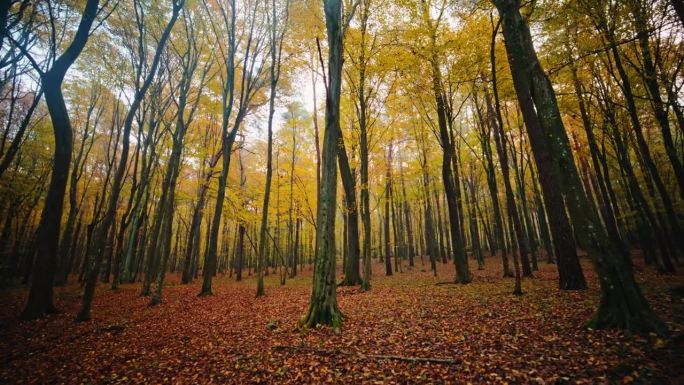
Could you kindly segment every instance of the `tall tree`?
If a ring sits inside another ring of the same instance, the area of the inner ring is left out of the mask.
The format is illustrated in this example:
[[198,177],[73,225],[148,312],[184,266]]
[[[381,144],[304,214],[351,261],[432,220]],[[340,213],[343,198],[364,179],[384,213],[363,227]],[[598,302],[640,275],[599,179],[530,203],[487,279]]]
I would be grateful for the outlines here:
[[[552,170],[548,161],[537,161],[537,167],[545,205],[547,210],[557,261],[557,266],[559,273],[559,284],[562,289],[572,290],[585,289],[586,283],[576,251],[576,246],[570,221],[566,213],[565,202],[561,193],[556,186],[560,183],[561,174]],[[490,60],[492,64],[492,73],[493,85],[497,85],[496,78],[495,47],[497,30],[500,24],[496,25],[492,37],[490,55]],[[550,156],[547,148],[538,148],[530,138],[531,145],[536,161],[538,151],[545,151],[546,156]],[[530,101],[518,95],[519,104],[528,106]],[[525,109],[521,108],[529,136],[528,115],[525,114]],[[495,102],[500,105],[497,88],[493,87]],[[500,116],[500,111],[498,107],[497,122],[501,127],[504,123]],[[509,63],[513,60],[509,57]]]
[[[174,199],[178,177],[182,166],[182,156],[185,137],[197,111],[206,83],[208,74],[212,65],[212,61],[206,61],[200,70],[199,66],[204,46],[199,44],[195,29],[195,24],[199,24],[197,18],[192,18],[193,10],[183,12],[183,29],[187,42],[186,46],[182,48],[172,44],[172,50],[177,59],[177,67],[181,72],[178,84],[170,84],[171,88],[178,89],[173,103],[177,106],[175,126],[172,136],[172,147],[164,182],[167,186],[167,197],[158,203],[159,208],[160,222],[163,221],[165,230],[161,242],[157,244],[154,240],[149,244],[163,246],[152,249],[148,254],[148,258],[157,259],[156,284],[156,289],[149,304],[155,305],[161,302],[161,293],[170,251],[171,230],[175,209]],[[164,252],[158,256],[159,248]],[[165,192],[162,185],[162,196]]]
[[337,305],[336,293],[335,270],[336,263],[335,228],[337,181],[337,150],[340,132],[340,99],[342,82],[343,48],[344,31],[358,3],[350,4],[343,20],[341,0],[324,0],[324,7],[328,45],[328,67],[327,74],[325,128],[322,153],[322,172],[317,213],[316,244],[316,260],[314,265],[313,288],[309,305],[305,315],[298,324],[304,327],[314,327],[320,324],[339,328],[343,317]]
[[504,36],[515,89],[525,122],[534,157],[543,184],[552,182],[541,174],[565,175],[555,187],[561,189],[574,222],[578,243],[587,250],[595,265],[601,287],[601,299],[598,311],[589,325],[599,328],[615,327],[634,332],[648,332],[667,333],[667,326],[652,312],[635,279],[631,264],[609,239],[593,208],[589,203],[583,189],[574,161],[566,131],[560,116],[554,90],[536,55],[529,27],[520,12],[520,0],[494,0],[502,21]]
[[[259,253],[257,263],[257,273],[258,275],[256,297],[264,296],[264,269],[265,247],[268,240],[266,235],[267,231],[268,221],[269,201],[272,175],[273,119],[275,111],[275,103],[277,86],[281,73],[281,60],[283,43],[287,27],[289,11],[289,1],[286,2],[282,11],[282,15],[278,15],[276,4],[276,0],[271,0],[270,50],[270,57],[271,61],[270,70],[270,93],[269,102],[268,125],[267,161],[266,172],[266,184],[264,190],[259,246]],[[279,19],[283,19],[279,30]]]
[[661,95],[660,86],[648,31],[650,28],[648,21],[647,9],[648,5],[641,0],[631,0],[631,12],[633,16],[634,27],[637,33],[643,68],[643,78],[647,89],[651,99],[651,105],[657,122],[660,128],[666,153],[669,159],[679,186],[680,196],[684,199],[684,167],[680,159],[672,136],[668,114],[668,109]]
[[491,146],[492,125],[484,120],[480,103],[476,95],[474,95],[475,108],[478,118],[479,136],[481,147],[485,160],[484,166],[486,175],[487,183],[491,198],[494,220],[494,229],[496,244],[501,249],[503,272],[503,277],[509,277],[514,276],[510,270],[505,242],[504,232],[504,228],[498,194],[498,187]]
[[[522,256],[527,254],[527,244],[526,237],[522,229],[521,221],[510,180],[507,144],[505,133],[503,129],[503,122],[501,118],[501,112],[498,100],[498,92],[496,86],[496,71],[493,70],[492,76],[496,107],[492,107],[491,97],[486,89],[485,96],[489,119],[489,123],[493,128],[496,147],[501,169],[506,199],[506,203],[509,219],[509,227],[514,230],[511,234],[511,248],[515,249],[517,245],[518,255],[513,252],[515,280],[514,294],[518,295],[522,294],[520,278],[520,265],[518,256]],[[492,68],[495,68],[494,62]]]
[[[147,63],[147,58],[142,52],[139,57],[140,63],[136,71],[136,87],[134,96],[123,124],[122,145],[121,153],[112,184],[106,210],[93,242],[95,246],[91,265],[89,266],[81,309],[76,317],[76,321],[85,321],[90,319],[90,312],[104,251],[114,246],[108,243],[108,235],[114,225],[120,195],[125,175],[127,171],[130,142],[130,133],[137,113],[144,98],[156,75],[164,48],[182,8],[185,0],[173,0],[171,16],[160,37],[150,66],[147,74],[143,76],[143,68]],[[138,20],[139,39],[143,39],[144,23],[144,15],[140,14]],[[138,5],[134,4],[136,15],[138,15]]]
[[391,169],[392,159],[392,144],[390,143],[387,147],[385,181],[384,204],[385,208],[384,217],[384,230],[385,258],[386,276],[392,276],[392,268],[391,259],[392,255],[396,259],[396,254],[392,252],[390,230],[390,203],[392,191],[392,173]]
[[102,90],[99,84],[92,87],[87,108],[85,125],[80,139],[76,157],[74,163],[69,180],[69,209],[66,224],[62,233],[62,237],[60,242],[58,275],[56,277],[56,283],[61,284],[66,283],[67,277],[71,266],[70,262],[75,251],[71,249],[72,239],[74,235],[74,228],[76,221],[85,193],[81,193],[81,198],[78,197],[78,183],[81,179],[85,171],[86,161],[95,141],[96,133],[104,109],[98,106]]
[[437,33],[444,14],[446,5],[444,0],[438,10],[438,15],[436,19],[432,20],[430,3],[426,0],[421,0],[420,14],[429,34],[430,52],[428,57],[431,73],[431,84],[437,113],[439,133],[439,140],[443,151],[442,170],[442,175],[448,208],[451,240],[454,248],[454,262],[456,269],[456,281],[465,284],[470,282],[472,278],[468,267],[464,244],[462,236],[461,221],[459,217],[457,195],[461,195],[455,191],[460,188],[460,182],[455,180],[452,166],[455,158],[455,147],[450,134],[447,119],[447,108],[437,48]]
[[[221,108],[222,112],[221,135],[221,148],[222,164],[213,217],[212,217],[205,255],[205,265],[203,271],[203,282],[199,296],[211,295],[212,280],[217,268],[217,254],[219,231],[225,197],[232,150],[239,129],[251,107],[251,102],[257,90],[262,86],[265,60],[262,55],[264,43],[263,25],[265,16],[257,12],[260,6],[258,1],[248,2],[245,11],[245,21],[246,35],[236,39],[237,19],[237,9],[235,0],[230,0],[230,11],[226,10],[222,2],[211,3],[218,8],[217,12],[221,15],[223,30],[210,18],[212,29],[221,57],[221,79],[222,83]],[[241,73],[236,96],[236,69],[241,69]],[[238,48],[242,48],[241,68],[236,61],[238,57]],[[234,107],[237,107],[230,131],[229,126]],[[228,42],[223,41],[224,34],[228,34]],[[207,4],[205,3],[206,12],[212,12]]]
[[[20,316],[23,319],[33,319],[56,310],[53,303],[53,292],[54,276],[57,263],[61,222],[67,182],[71,161],[73,143],[73,132],[62,90],[62,84],[67,72],[84,49],[91,33],[91,29],[99,12],[99,0],[87,0],[78,27],[68,47],[58,57],[56,50],[58,43],[56,36],[61,33],[55,30],[55,22],[48,23],[51,27],[51,37],[49,67],[44,70],[22,44],[18,46],[31,62],[35,70],[39,73],[43,87],[45,99],[52,123],[55,141],[52,171],[48,190],[43,210],[36,234],[36,248],[35,263],[31,281],[31,287],[26,305]],[[48,16],[55,17],[51,11]]]

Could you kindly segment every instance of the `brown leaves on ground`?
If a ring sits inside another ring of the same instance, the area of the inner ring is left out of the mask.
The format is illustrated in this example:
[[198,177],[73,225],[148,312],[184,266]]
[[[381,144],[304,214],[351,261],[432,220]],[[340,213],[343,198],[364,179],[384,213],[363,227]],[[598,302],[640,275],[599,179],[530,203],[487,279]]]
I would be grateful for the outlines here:
[[[683,339],[684,301],[676,289],[684,285],[683,275],[657,275],[650,267],[636,273],[652,306],[667,322],[673,335],[668,340],[649,336],[629,337],[615,331],[593,331],[582,327],[593,313],[598,298],[597,283],[588,264],[584,268],[592,287],[587,292],[565,292],[558,289],[555,265],[541,264],[533,279],[523,280],[523,297],[511,296],[513,279],[500,279],[500,259],[488,258],[485,271],[473,270],[476,279],[469,285],[439,284],[454,279],[453,264],[439,265],[439,278],[433,278],[427,263],[385,278],[382,263],[375,267],[371,292],[361,293],[358,287],[338,287],[338,301],[346,318],[340,334],[328,328],[305,331],[296,330],[297,319],[304,313],[310,294],[310,267],[302,275],[281,287],[275,274],[267,277],[267,297],[256,298],[253,278],[237,283],[221,275],[215,281],[214,296],[197,298],[200,282],[183,287],[174,276],[163,292],[163,304],[149,308],[149,299],[139,297],[139,285],[125,285],[116,292],[103,285],[98,290],[93,306],[93,322],[72,323],[80,302],[80,291],[76,285],[57,289],[57,305],[64,312],[35,321],[21,322],[16,319],[27,294],[25,288],[0,292],[0,377],[2,383],[91,383],[114,384],[143,383],[183,384],[200,383],[354,383],[537,383],[679,383],[684,381]],[[452,363],[426,362],[382,357],[449,359]]]

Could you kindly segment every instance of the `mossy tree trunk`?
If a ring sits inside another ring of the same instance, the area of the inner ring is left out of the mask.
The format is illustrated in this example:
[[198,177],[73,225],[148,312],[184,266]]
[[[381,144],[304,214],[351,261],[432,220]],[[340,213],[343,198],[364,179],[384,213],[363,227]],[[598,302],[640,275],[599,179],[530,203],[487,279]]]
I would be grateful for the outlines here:
[[312,295],[306,313],[300,321],[300,326],[310,328],[320,325],[325,325],[340,328],[343,316],[338,307],[336,297],[335,267],[336,263],[335,230],[336,199],[337,191],[337,155],[340,131],[340,100],[342,73],[343,33],[341,0],[324,0],[324,8],[328,41],[328,70],[326,94],[325,130],[323,139],[322,160],[322,172],[317,213],[316,244],[317,251],[314,266]]

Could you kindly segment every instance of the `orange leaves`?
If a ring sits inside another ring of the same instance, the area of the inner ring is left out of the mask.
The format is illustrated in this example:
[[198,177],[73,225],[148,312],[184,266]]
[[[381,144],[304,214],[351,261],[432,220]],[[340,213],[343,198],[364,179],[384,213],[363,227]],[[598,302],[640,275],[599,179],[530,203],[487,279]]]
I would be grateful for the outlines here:
[[[377,272],[372,291],[360,294],[357,288],[339,288],[337,297],[346,318],[340,335],[325,327],[302,333],[294,326],[308,304],[310,276],[299,277],[280,287],[275,276],[267,278],[267,297],[255,299],[252,277],[240,283],[228,282],[226,277],[218,277],[214,297],[197,298],[197,286],[169,285],[162,306],[151,308],[138,295],[138,285],[125,285],[117,292],[104,290],[95,297],[93,322],[77,324],[70,322],[79,305],[75,287],[58,288],[58,306],[65,312],[36,321],[20,323],[14,318],[26,294],[22,291],[5,291],[0,298],[0,376],[4,383],[84,383],[259,384],[351,383],[356,384],[457,383],[531,384],[647,383],[681,375],[682,361],[674,341],[650,337],[628,337],[614,331],[592,331],[583,327],[598,300],[595,281],[588,292],[562,292],[557,289],[554,267],[544,265],[534,280],[524,280],[525,295],[516,299],[509,294],[510,281],[501,279],[497,260],[487,259],[487,270],[475,271],[475,281],[468,285],[434,285],[453,277],[453,265],[439,265],[438,281],[419,267],[387,278]],[[641,272],[638,279],[645,281],[650,301],[669,323],[674,335],[681,333],[682,302],[666,290],[682,281],[680,276],[657,276]],[[447,362],[409,362],[404,358],[430,358],[451,360]]]

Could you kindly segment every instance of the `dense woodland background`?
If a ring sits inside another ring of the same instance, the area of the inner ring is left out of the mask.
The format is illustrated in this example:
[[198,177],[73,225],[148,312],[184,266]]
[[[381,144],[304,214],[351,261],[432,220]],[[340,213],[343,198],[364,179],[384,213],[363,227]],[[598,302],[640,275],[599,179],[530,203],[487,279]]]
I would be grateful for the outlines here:
[[[684,7],[682,0],[323,0],[84,0],[80,1],[10,0],[0,3],[0,280],[4,344],[0,371],[14,381],[45,381],[25,368],[54,374],[56,382],[72,382],[71,373],[85,368],[84,382],[165,381],[159,370],[126,360],[103,365],[101,353],[122,354],[122,343],[144,346],[163,339],[177,348],[166,363],[177,382],[319,382],[336,372],[337,381],[434,382],[441,378],[476,381],[636,381],[665,383],[682,379],[682,263],[684,255]],[[518,349],[548,358],[566,341],[577,341],[578,351],[566,353],[577,366],[531,357],[510,365]],[[178,372],[199,356],[212,378]],[[58,375],[57,348],[76,354]],[[185,346],[207,344],[224,352],[186,353]],[[516,337],[510,345],[482,348],[505,335]],[[297,368],[299,375],[278,371],[281,364]],[[197,323],[213,328],[192,331],[182,326]],[[306,366],[307,357],[323,357],[323,363]],[[220,354],[236,362],[205,361]],[[156,347],[138,355],[164,355]],[[369,373],[357,376],[370,359]]]

